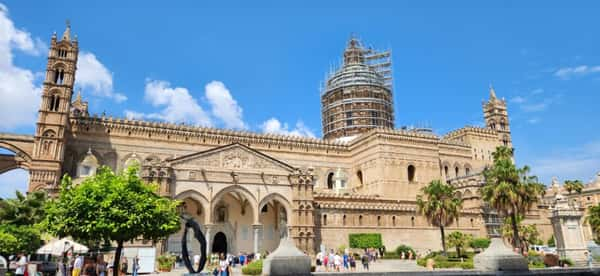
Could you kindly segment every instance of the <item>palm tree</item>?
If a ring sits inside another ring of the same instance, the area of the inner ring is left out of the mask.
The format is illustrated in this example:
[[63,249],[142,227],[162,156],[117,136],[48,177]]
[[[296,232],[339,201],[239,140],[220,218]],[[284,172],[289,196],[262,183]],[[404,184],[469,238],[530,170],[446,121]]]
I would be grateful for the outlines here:
[[593,232],[594,236],[598,237],[599,235],[600,237],[600,204],[598,204],[598,205],[590,207],[588,216],[585,219],[586,221],[590,226]]
[[40,191],[32,192],[26,195],[23,194],[17,190],[15,199],[6,199],[0,200],[0,224],[27,225],[32,225],[43,220],[45,214],[44,207],[46,200],[46,192]]
[[457,253],[457,257],[460,258],[461,256],[462,249],[464,249],[469,246],[470,243],[473,238],[472,235],[463,233],[458,231],[453,231],[455,232],[450,233],[447,238],[448,242],[448,246],[455,247]]
[[[523,217],[520,215],[517,219],[517,223],[519,228],[521,248],[522,251],[527,249],[531,244],[542,243],[539,239],[539,232],[535,225],[526,225],[522,224]],[[506,218],[501,228],[502,236],[508,240],[513,243],[512,223],[511,218]]]
[[583,182],[579,180],[566,180],[564,186],[564,188],[568,191],[569,195],[570,195],[572,191],[576,191],[577,193],[581,193],[584,187]]
[[512,161],[513,150],[506,147],[498,147],[493,155],[494,159],[493,166],[484,170],[484,174],[486,182],[484,186],[480,189],[482,199],[504,216],[510,218],[513,235],[512,241],[515,248],[520,248],[519,228],[518,226],[517,217],[523,215],[532,208],[532,207],[544,193],[545,189],[543,184],[539,183],[536,176],[529,176],[530,168],[526,166],[522,168],[517,168]]
[[433,180],[426,186],[421,189],[422,195],[417,195],[417,205],[420,212],[429,220],[431,224],[440,227],[443,254],[446,255],[446,246],[444,228],[450,225],[459,215],[462,205],[462,199],[454,196],[455,192],[454,187],[446,184],[439,180]]

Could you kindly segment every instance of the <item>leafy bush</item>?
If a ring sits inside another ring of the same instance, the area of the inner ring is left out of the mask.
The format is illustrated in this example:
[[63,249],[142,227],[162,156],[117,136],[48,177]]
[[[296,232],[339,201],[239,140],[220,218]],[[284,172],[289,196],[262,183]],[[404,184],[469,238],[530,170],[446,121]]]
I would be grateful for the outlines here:
[[383,259],[400,259],[400,256],[394,251],[390,251],[392,252],[385,252],[383,256]]
[[262,259],[260,260],[254,261],[250,263],[246,266],[242,268],[242,273],[246,275],[261,275],[262,273],[263,262]]
[[553,234],[552,234],[550,238],[547,240],[547,244],[549,247],[553,247],[557,246],[555,244],[555,238]]
[[474,249],[479,251],[484,249],[488,248],[491,242],[492,241],[488,238],[475,238],[470,241],[469,246]]
[[382,241],[381,234],[377,233],[360,233],[358,234],[349,234],[349,244],[351,248],[381,248],[383,245]]
[[412,253],[412,257],[414,258],[416,257],[416,253],[410,246],[404,245],[399,245],[396,249],[395,251],[398,257],[401,257],[404,252],[405,258],[408,258],[410,252]]
[[455,253],[454,255],[449,254],[446,256],[441,255],[440,252],[433,252],[422,258],[417,259],[417,264],[421,266],[426,266],[427,262],[427,259],[434,259],[434,268],[453,268],[472,269],[474,268],[473,259],[474,253],[466,254],[467,257],[462,259],[457,257]]
[[166,255],[162,255],[157,258],[159,270],[164,271],[170,271],[172,268],[175,262],[176,261],[175,256],[164,254]]
[[528,255],[527,260],[528,258],[528,263],[530,268],[543,268],[545,267],[544,260],[541,255],[537,254],[537,251],[536,253],[537,255],[532,254]]
[[560,261],[565,264],[569,266],[569,267],[574,265],[574,263],[571,259],[567,258],[561,258]]

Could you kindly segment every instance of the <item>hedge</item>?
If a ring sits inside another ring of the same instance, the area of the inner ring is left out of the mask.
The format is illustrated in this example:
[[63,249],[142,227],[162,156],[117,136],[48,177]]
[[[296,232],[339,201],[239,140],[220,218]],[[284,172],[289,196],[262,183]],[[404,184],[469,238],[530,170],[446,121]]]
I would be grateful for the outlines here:
[[377,233],[360,233],[358,234],[349,234],[349,244],[350,248],[379,248],[383,247],[382,239],[381,234]]
[[261,275],[262,273],[263,261],[262,259],[260,260],[254,261],[250,263],[246,266],[242,268],[242,273],[245,275]]

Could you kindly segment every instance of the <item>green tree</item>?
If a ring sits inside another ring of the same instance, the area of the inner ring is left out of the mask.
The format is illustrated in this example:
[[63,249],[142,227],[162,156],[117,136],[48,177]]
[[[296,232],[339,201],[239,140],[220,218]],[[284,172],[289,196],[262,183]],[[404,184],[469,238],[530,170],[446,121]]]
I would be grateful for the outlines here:
[[590,226],[595,237],[600,237],[600,204],[597,205],[589,208],[588,209],[588,214],[585,219],[586,221]]
[[579,180],[566,180],[564,184],[564,187],[568,192],[570,195],[572,191],[578,192],[576,193],[581,193],[584,187],[583,182]]
[[470,247],[477,250],[482,250],[488,248],[491,242],[492,241],[488,238],[473,238],[469,244]]
[[10,255],[14,253],[13,250],[18,247],[18,242],[17,238],[12,235],[12,234],[4,232],[5,231],[0,230],[0,255],[5,256],[5,257]]
[[155,193],[158,187],[154,184],[146,184],[139,178],[137,166],[133,166],[118,174],[113,173],[110,168],[104,166],[98,169],[96,174],[87,178],[79,185],[73,185],[70,176],[63,177],[58,198],[48,204],[46,224],[50,232],[60,237],[69,236],[81,241],[115,241],[117,245],[114,261],[114,275],[117,276],[119,263],[124,242],[139,238],[156,241],[178,231],[180,227],[180,221],[177,211],[178,201],[162,197]]
[[17,190],[15,198],[0,200],[0,231],[7,240],[4,248],[0,248],[0,253],[9,255],[20,252],[33,253],[40,247],[42,243],[39,223],[43,220],[45,215],[44,208],[46,201],[46,193],[43,191],[32,192],[25,195]]
[[420,212],[434,225],[440,227],[442,246],[444,255],[446,255],[446,246],[444,228],[450,225],[458,217],[462,207],[462,199],[454,196],[455,192],[454,187],[446,184],[439,180],[433,180],[426,186],[421,189],[422,194],[417,196],[417,205]]
[[482,199],[504,216],[510,218],[513,238],[512,239],[514,248],[521,248],[517,221],[517,217],[525,214],[540,198],[544,194],[545,188],[543,184],[539,183],[536,176],[529,175],[530,169],[527,165],[522,168],[517,168],[512,160],[513,150],[506,147],[498,147],[493,154],[494,161],[493,166],[484,170],[484,174],[486,182],[484,186],[480,189]]
[[349,247],[352,248],[379,248],[383,247],[382,239],[381,234],[377,233],[357,233],[355,234],[349,234]]
[[32,225],[41,222],[44,218],[45,215],[44,206],[46,202],[46,193],[43,191],[32,192],[24,196],[21,192],[17,191],[16,194],[16,198],[12,199],[6,199],[0,200],[0,223],[4,224],[21,225]]
[[550,247],[555,247],[555,238],[553,233],[547,241],[547,245]]
[[[519,234],[521,248],[519,248],[523,251],[527,250],[528,246],[534,244],[539,244],[544,243],[540,239],[540,234],[535,225],[524,225],[522,222],[522,216],[517,217],[517,222],[519,229],[520,236]],[[507,239],[514,244],[512,239],[515,237],[512,234],[512,223],[511,218],[505,218],[504,223],[502,227],[502,236]]]
[[454,231],[447,236],[448,244],[451,247],[455,247],[457,253],[457,257],[461,257],[463,255],[460,253],[464,253],[463,249],[467,248],[473,238],[471,234],[465,234],[459,231]]

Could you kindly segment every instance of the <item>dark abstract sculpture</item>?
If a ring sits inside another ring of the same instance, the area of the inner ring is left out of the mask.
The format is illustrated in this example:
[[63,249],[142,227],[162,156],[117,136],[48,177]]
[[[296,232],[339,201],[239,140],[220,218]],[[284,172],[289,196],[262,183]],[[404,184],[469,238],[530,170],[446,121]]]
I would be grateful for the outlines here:
[[[182,256],[184,263],[190,274],[196,274],[201,272],[204,268],[207,259],[206,252],[207,245],[206,242],[205,237],[201,231],[199,224],[195,220],[191,218],[186,218],[185,226],[182,238]],[[194,268],[194,267],[189,255],[187,243],[187,234],[189,228],[192,228],[196,239],[200,244],[200,256],[201,256],[198,268]]]

